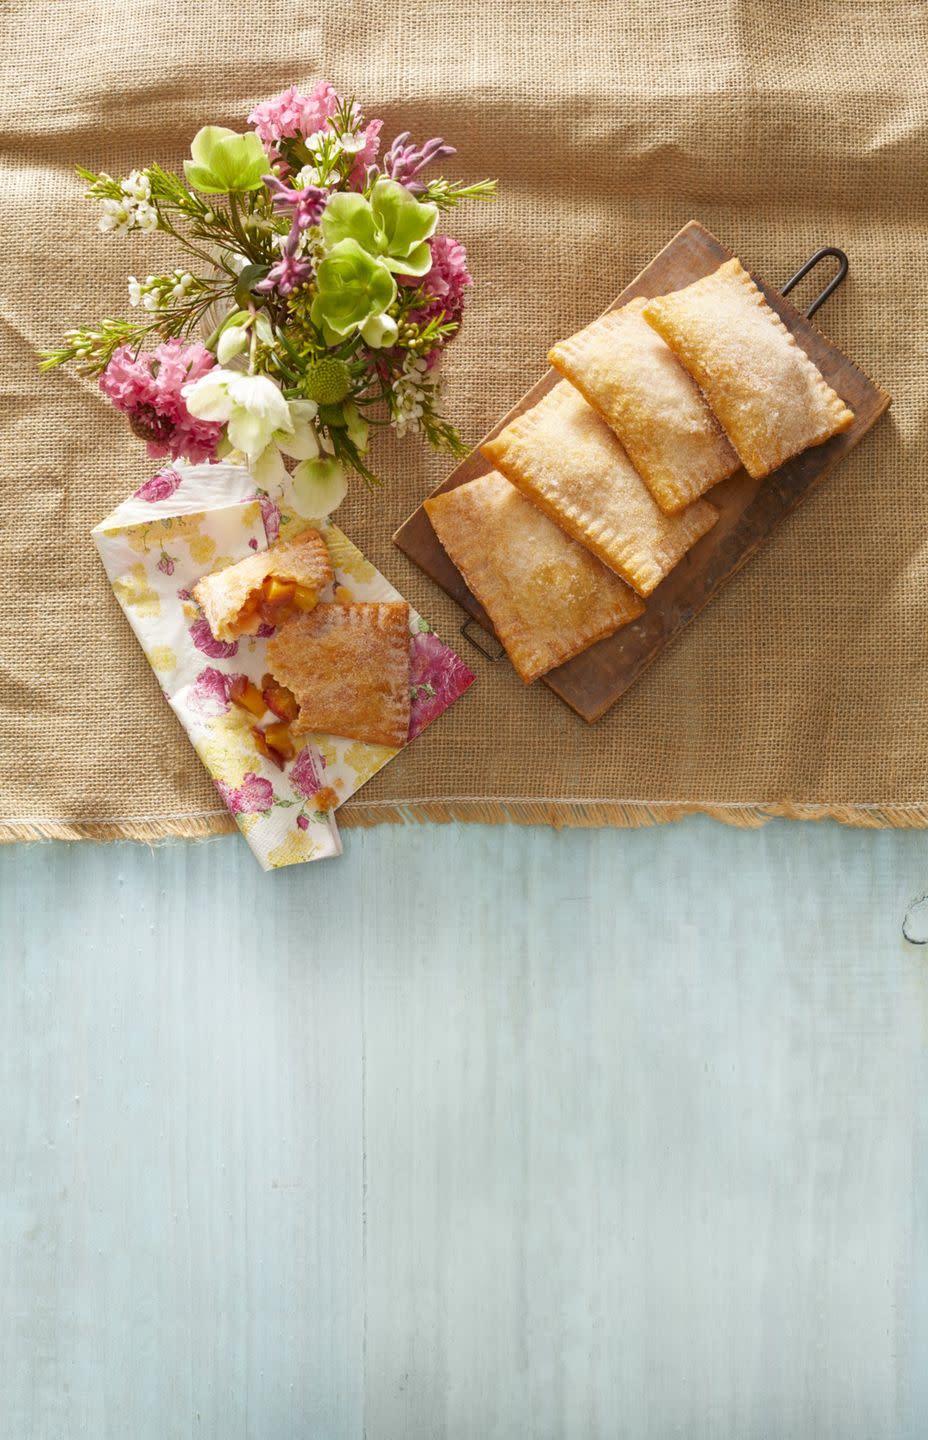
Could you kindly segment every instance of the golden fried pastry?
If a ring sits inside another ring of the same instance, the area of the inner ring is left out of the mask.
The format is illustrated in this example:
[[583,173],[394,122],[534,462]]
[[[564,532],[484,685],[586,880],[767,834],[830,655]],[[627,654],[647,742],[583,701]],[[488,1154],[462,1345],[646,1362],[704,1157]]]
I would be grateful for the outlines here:
[[423,505],[441,543],[488,614],[499,639],[524,682],[530,682],[641,615],[645,605],[628,586],[581,545],[574,541],[495,470],[460,486],[425,500]]
[[263,624],[278,625],[296,611],[309,611],[316,605],[320,591],[334,579],[334,572],[327,549],[318,530],[307,530],[292,541],[279,544],[202,578],[193,588],[192,593],[217,640],[230,641],[243,634],[254,635]]
[[675,514],[734,472],[740,462],[696,385],[658,334],[641,316],[647,301],[637,297],[620,309],[608,313],[568,339],[554,346],[547,356],[551,364],[578,389],[616,433],[633,464],[664,513]]
[[267,664],[276,681],[293,692],[300,710],[292,731],[330,734],[398,748],[407,741],[410,716],[410,656],[409,607],[404,601],[348,604],[321,603],[308,613],[292,616],[267,642]]
[[762,478],[799,453],[847,429],[854,421],[853,413],[829,385],[740,264],[734,257],[709,275],[677,291],[649,301],[642,312],[697,383],[752,478]]
[[673,518],[662,513],[611,429],[570,384],[561,381],[532,408],[508,424],[498,436],[482,445],[482,453],[525,495],[644,597],[648,596],[691,546],[717,522],[719,512],[705,500],[698,500]]

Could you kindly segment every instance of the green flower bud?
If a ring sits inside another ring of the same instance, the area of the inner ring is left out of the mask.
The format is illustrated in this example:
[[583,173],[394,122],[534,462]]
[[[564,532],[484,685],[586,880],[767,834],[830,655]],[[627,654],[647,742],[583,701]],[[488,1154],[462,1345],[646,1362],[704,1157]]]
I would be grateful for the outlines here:
[[335,357],[326,357],[311,366],[305,376],[303,384],[304,394],[321,405],[334,405],[346,398],[350,389],[350,372],[346,362]]

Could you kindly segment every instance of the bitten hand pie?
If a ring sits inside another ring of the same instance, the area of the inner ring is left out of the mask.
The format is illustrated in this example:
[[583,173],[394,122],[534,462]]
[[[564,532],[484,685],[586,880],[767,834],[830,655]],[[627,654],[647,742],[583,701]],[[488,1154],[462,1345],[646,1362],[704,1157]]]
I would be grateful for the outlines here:
[[853,412],[844,404],[766,301],[738,260],[733,258],[709,275],[677,291],[649,301],[642,312],[698,384],[752,478],[762,478],[796,454],[847,429],[854,422]]
[[485,610],[521,679],[528,683],[639,616],[645,607],[631,589],[585,548],[573,540],[495,470],[423,502],[440,542]]
[[193,587],[192,595],[202,610],[216,640],[228,641],[244,634],[255,635],[262,624],[278,625],[294,612],[311,610],[317,603],[319,592],[334,579],[334,573],[328,551],[317,530],[308,530],[295,539],[273,547],[204,577]]
[[292,731],[331,734],[398,748],[407,742],[410,717],[409,675],[410,671],[409,607],[404,601],[348,604],[321,603],[308,613],[292,616],[267,642],[268,665],[275,679],[294,693],[300,709]]
[[561,382],[480,449],[510,482],[643,596],[649,595],[692,545],[716,523],[719,512],[705,500],[698,500],[674,517],[664,516],[614,434],[571,384]]
[[740,462],[693,380],[658,334],[641,316],[647,301],[639,297],[618,310],[606,314],[570,338],[554,346],[547,356],[551,364],[581,392],[614,431],[663,512],[674,515],[735,471]]

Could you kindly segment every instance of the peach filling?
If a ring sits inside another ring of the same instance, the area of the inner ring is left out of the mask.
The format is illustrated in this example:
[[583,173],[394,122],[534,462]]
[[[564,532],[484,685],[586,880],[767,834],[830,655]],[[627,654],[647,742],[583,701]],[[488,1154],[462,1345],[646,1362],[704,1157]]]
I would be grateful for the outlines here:
[[270,575],[264,579],[261,586],[251,592],[238,614],[235,623],[235,630],[247,625],[256,618],[266,624],[278,626],[298,611],[310,611],[315,607],[318,597],[316,591],[297,582]]
[[282,770],[286,761],[293,759],[296,753],[297,746],[289,726],[297,717],[299,708],[295,697],[290,690],[278,683],[267,673],[262,679],[262,690],[244,675],[235,676],[229,688],[229,697],[232,702],[261,722],[268,710],[277,718],[267,726],[252,725],[251,732],[256,747],[260,754]]

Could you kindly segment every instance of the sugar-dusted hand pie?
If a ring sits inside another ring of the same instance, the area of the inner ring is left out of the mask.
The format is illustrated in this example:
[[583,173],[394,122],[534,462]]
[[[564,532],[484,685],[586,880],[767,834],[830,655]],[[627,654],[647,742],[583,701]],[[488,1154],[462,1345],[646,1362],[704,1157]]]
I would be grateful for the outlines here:
[[675,517],[663,514],[613,432],[573,385],[561,382],[481,448],[483,453],[527,498],[544,510],[564,530],[589,549],[642,596],[648,596],[689,549],[717,522],[718,511],[701,498]]
[[590,552],[566,534],[496,471],[425,500],[425,509],[441,543],[488,615],[518,674],[528,683],[638,617],[645,608],[638,596]]
[[352,604],[321,603],[308,613],[295,615],[270,638],[267,647],[268,664],[275,679],[295,696],[298,713],[291,727],[295,733],[325,733],[398,748],[407,742],[410,718],[410,655],[409,606],[404,602],[369,602]]
[[740,463],[698,387],[654,328],[641,315],[648,301],[638,297],[620,309],[607,313],[570,338],[554,346],[547,356],[551,364],[581,392],[617,435],[634,466],[665,514],[677,513],[734,472]]
[[642,312],[697,383],[751,476],[760,479],[806,448],[820,444],[850,427],[855,416],[829,385],[737,260],[732,258],[710,274],[681,289],[648,301]]
[[334,574],[329,553],[318,531],[308,530],[295,539],[272,547],[204,577],[192,589],[193,598],[201,608],[215,638],[221,641],[231,641],[242,635],[254,635],[263,624],[278,625],[296,611],[309,611],[316,605],[320,591],[333,581]]

